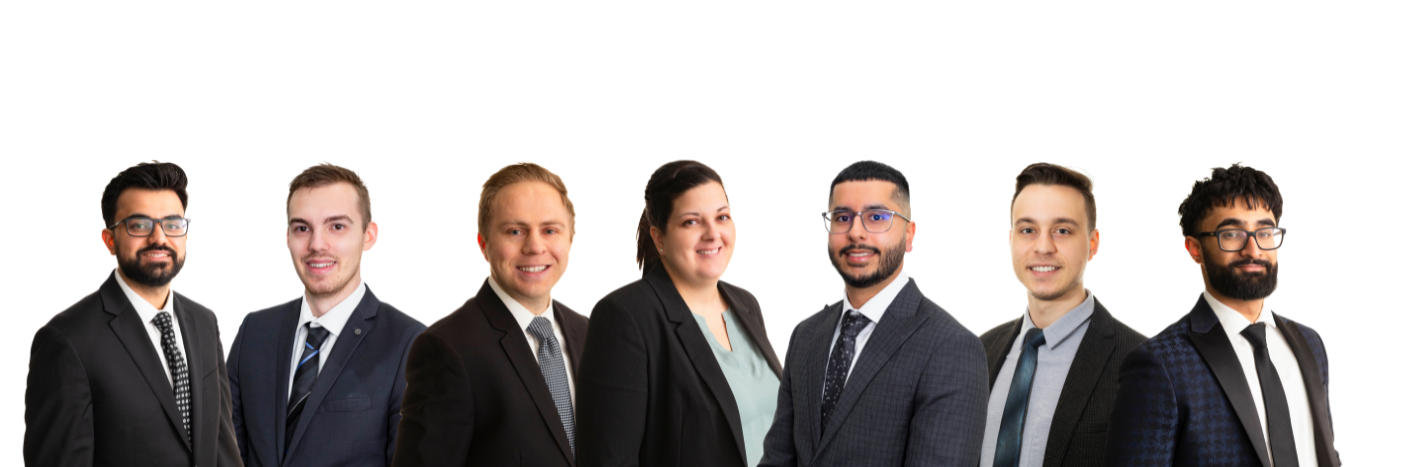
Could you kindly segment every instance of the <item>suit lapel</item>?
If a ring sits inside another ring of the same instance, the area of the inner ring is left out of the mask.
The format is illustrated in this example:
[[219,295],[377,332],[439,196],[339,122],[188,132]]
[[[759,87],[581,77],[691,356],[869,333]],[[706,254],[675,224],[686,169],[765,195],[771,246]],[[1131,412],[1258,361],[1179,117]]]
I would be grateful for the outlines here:
[[1187,336],[1206,362],[1220,385],[1245,431],[1262,464],[1270,465],[1262,428],[1243,369],[1227,336],[1218,319],[1203,295],[1189,315],[1191,323]]
[[[587,323],[575,323],[572,310],[557,301],[553,301],[554,315],[556,322],[560,324],[560,328],[563,335],[565,350],[568,354],[568,364],[572,372],[577,378],[578,368],[578,363],[582,357],[583,348],[585,341],[585,336],[582,331],[587,330]],[[570,313],[563,312],[568,310]]]
[[[832,343],[840,318],[844,312],[842,308],[843,302],[838,302],[822,310],[822,317],[814,331],[819,334],[804,340],[808,346],[802,354],[807,358],[801,380],[794,381],[792,385],[796,407],[802,408],[795,417],[804,417],[808,420],[811,448],[809,462],[815,457],[822,440],[821,411],[826,366],[831,352]],[[790,363],[790,372],[798,366]]]
[[477,302],[488,321],[494,328],[503,333],[500,344],[508,357],[543,419],[549,427],[558,446],[573,466],[575,462],[561,419],[538,362],[531,352],[530,345],[521,327],[504,303],[488,283],[484,283],[476,296]]
[[1016,338],[1020,333],[1023,319],[1020,317],[1013,322],[1013,326],[1005,330],[997,335],[991,347],[993,353],[989,355],[988,363],[989,369],[989,389],[994,384],[999,374],[1001,368],[1005,363],[1008,355]]
[[[372,331],[375,317],[381,304],[367,287],[362,299],[342,329],[338,331],[330,355],[321,367],[309,393],[290,442],[284,455],[284,461],[290,454],[295,452],[309,425],[315,417],[320,405],[334,385],[348,361],[358,348],[360,344]],[[285,413],[283,419],[285,424]]]
[[273,442],[279,465],[284,458],[287,448],[284,441],[286,437],[286,420],[288,409],[288,400],[290,389],[292,351],[298,330],[297,326],[300,316],[303,298],[292,302],[282,310],[277,330],[276,369],[275,377],[276,385],[274,418],[275,422]]
[[108,323],[131,357],[155,395],[174,430],[178,433],[187,450],[191,448],[178,408],[175,402],[174,391],[162,361],[163,357],[153,346],[143,321],[117,283],[115,273],[100,288],[105,311],[116,316]]
[[172,308],[180,326],[184,344],[184,356],[186,360],[191,399],[189,404],[190,410],[192,448],[200,445],[200,437],[204,434],[199,428],[202,422],[208,415],[203,412],[204,401],[199,396],[203,394],[204,381],[202,377],[208,370],[207,366],[201,357],[204,353],[198,344],[206,341],[200,338],[199,326],[195,323],[193,315],[182,303],[182,299],[172,291],[169,299],[173,301]]
[[1044,456],[1044,466],[1049,467],[1059,467],[1069,446],[1072,434],[1100,379],[1116,346],[1114,340],[1116,332],[1107,322],[1111,316],[1096,298],[1088,326],[1072,361],[1053,416]]
[[749,335],[751,340],[758,348],[776,375],[781,379],[782,373],[782,366],[766,335],[766,331],[755,311],[750,309],[747,304],[735,299],[735,294],[728,283],[720,282],[719,287],[722,294],[733,310],[733,315],[737,317]]
[[1331,417],[1318,359],[1316,357],[1296,324],[1288,319],[1275,314],[1279,328],[1294,354],[1299,364],[1306,389],[1313,422],[1314,436],[1319,466],[1338,466],[1340,463],[1333,448],[1333,430],[1331,424]]

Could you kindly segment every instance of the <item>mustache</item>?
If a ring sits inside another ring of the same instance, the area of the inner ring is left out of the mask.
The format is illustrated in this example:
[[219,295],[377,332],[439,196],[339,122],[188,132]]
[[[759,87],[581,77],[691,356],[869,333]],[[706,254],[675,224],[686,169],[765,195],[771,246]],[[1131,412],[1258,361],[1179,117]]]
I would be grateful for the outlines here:
[[308,262],[314,259],[328,259],[334,261],[339,262],[339,258],[335,257],[317,254],[308,254],[310,255],[305,255],[299,259],[299,262]]
[[1265,268],[1265,273],[1272,271],[1274,267],[1274,265],[1267,261],[1258,259],[1242,259],[1230,263],[1227,267],[1232,268],[1249,265],[1257,265]]
[[851,244],[853,245],[848,245],[839,250],[838,255],[844,255],[852,250],[859,249],[869,250],[879,255],[883,251],[879,248],[874,246],[861,244]]

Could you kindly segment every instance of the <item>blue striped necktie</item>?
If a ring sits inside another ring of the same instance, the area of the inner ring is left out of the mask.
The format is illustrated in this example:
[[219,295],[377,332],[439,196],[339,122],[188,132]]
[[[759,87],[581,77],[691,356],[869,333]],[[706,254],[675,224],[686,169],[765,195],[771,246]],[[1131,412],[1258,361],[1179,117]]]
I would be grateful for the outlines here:
[[304,408],[306,400],[319,373],[320,350],[330,332],[324,327],[312,327],[307,323],[307,336],[303,347],[301,356],[294,374],[291,395],[289,399],[289,410],[286,423],[285,440],[285,446],[289,447],[300,415]]

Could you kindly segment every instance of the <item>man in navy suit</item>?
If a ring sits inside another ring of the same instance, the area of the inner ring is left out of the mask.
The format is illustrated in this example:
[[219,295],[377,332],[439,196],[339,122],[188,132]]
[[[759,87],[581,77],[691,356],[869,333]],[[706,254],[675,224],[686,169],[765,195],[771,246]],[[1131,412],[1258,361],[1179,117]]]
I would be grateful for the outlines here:
[[354,171],[324,163],[307,169],[292,181],[287,202],[288,220],[287,243],[296,270],[306,289],[303,298],[247,315],[237,335],[227,363],[232,398],[233,420],[241,457],[247,466],[389,466],[393,457],[401,401],[405,388],[404,368],[409,346],[426,326],[379,300],[361,280],[360,264],[361,254],[375,244],[378,226],[371,219],[368,191]]
[[1119,390],[1110,424],[1106,464],[1116,466],[1338,466],[1328,395],[1328,362],[1323,343],[1315,330],[1279,315],[1266,300],[1276,288],[1278,268],[1276,250],[1282,246],[1286,229],[1279,227],[1283,198],[1270,175],[1239,164],[1214,170],[1210,178],[1197,182],[1179,209],[1187,253],[1201,268],[1205,289],[1188,315],[1129,353],[1121,369]]

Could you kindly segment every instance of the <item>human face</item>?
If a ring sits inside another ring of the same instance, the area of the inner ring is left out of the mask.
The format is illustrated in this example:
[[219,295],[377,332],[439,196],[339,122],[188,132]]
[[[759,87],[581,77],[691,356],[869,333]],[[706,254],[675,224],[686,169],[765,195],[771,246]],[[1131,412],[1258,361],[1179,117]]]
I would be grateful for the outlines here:
[[302,188],[293,193],[288,204],[289,219],[286,240],[295,268],[309,295],[316,297],[333,297],[358,286],[360,278],[360,262],[362,254],[373,246],[377,238],[377,225],[364,223],[358,206],[359,196],[354,187],[348,183],[341,182],[312,188]]
[[478,241],[485,258],[490,263],[491,275],[499,286],[513,298],[536,313],[542,312],[549,304],[550,292],[565,271],[572,242],[572,221],[558,191],[544,182],[527,181],[511,184],[501,189],[492,202],[492,209],[488,223],[488,231],[479,233]]
[[[119,268],[124,278],[139,285],[151,287],[164,287],[181,271],[185,257],[185,243],[188,236],[172,237],[166,236],[163,228],[158,226],[148,237],[133,237],[128,234],[125,225],[119,224],[114,228],[103,230],[102,237],[111,254],[117,257]],[[184,216],[184,209],[177,194],[171,190],[149,190],[132,188],[124,191],[118,196],[115,220],[119,221],[132,216],[144,216],[156,219]]]
[[[912,251],[916,223],[897,219],[889,231],[877,233],[867,231],[862,221],[854,222],[850,230],[840,234],[829,234],[829,258],[839,274],[851,288],[865,289],[885,282],[895,276],[902,267],[904,253]],[[897,188],[894,183],[878,180],[841,182],[833,188],[828,210],[862,211],[876,209],[892,210],[908,216],[908,205],[896,202],[895,195]]]
[[[1271,295],[1277,284],[1277,250],[1262,250],[1253,237],[1249,238],[1242,250],[1235,252],[1222,251],[1216,238],[1210,237],[1187,237],[1186,242],[1189,253],[1196,262],[1202,265],[1208,288],[1227,298],[1248,301],[1263,299]],[[1260,228],[1277,226],[1275,216],[1266,208],[1256,201],[1254,209],[1248,208],[1243,200],[1238,199],[1230,206],[1218,206],[1213,208],[1200,224],[1198,232],[1208,232],[1228,228],[1239,228],[1253,231]]]
[[1009,235],[1014,271],[1033,299],[1045,301],[1057,300],[1069,292],[1083,289],[1083,274],[1087,264],[1097,252],[1099,241],[1099,231],[1089,229],[1085,200],[1082,194],[1074,188],[1060,185],[1033,184],[1024,187],[1012,204],[1012,229]]
[[674,280],[689,284],[709,284],[717,282],[727,267],[733,254],[736,231],[723,185],[712,181],[688,190],[674,200],[672,214],[666,222],[665,233],[656,227],[651,228],[654,243],[658,246],[663,261]]

